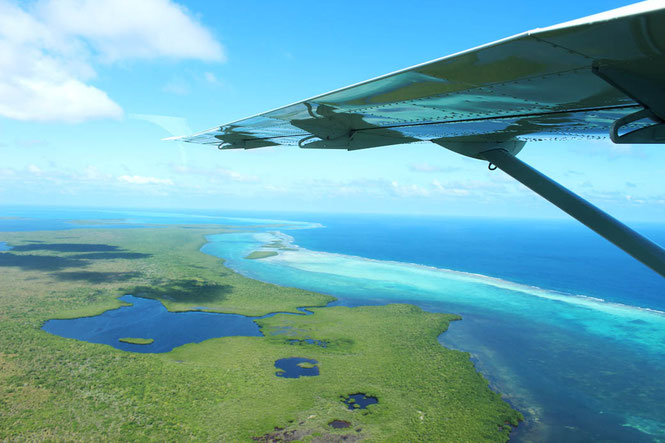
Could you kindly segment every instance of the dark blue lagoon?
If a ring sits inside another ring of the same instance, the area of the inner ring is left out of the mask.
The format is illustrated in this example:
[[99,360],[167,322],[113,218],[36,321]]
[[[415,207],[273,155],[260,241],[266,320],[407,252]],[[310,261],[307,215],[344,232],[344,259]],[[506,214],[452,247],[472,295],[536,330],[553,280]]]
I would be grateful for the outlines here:
[[[200,312],[169,312],[159,301],[126,295],[119,299],[133,305],[107,311],[98,316],[61,320],[48,320],[41,329],[52,334],[94,343],[106,344],[125,351],[145,353],[166,353],[176,347],[189,343],[198,343],[208,339],[227,336],[262,336],[260,330],[253,318],[240,315]],[[149,345],[120,342],[120,338],[131,338],[154,339]]]
[[318,376],[319,374],[318,361],[311,359],[294,357],[290,358],[280,359],[275,362],[275,367],[279,369],[276,373],[277,376],[287,378],[298,378],[302,376]]

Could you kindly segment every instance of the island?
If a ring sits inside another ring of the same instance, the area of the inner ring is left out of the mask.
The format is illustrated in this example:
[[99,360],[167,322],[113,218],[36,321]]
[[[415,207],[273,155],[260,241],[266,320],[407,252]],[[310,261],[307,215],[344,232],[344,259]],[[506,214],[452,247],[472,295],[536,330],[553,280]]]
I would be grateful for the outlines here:
[[153,343],[155,339],[149,338],[134,338],[129,337],[125,338],[121,338],[117,340],[120,342],[126,343],[130,344],[143,345],[148,345]]
[[[208,235],[234,231],[220,224],[116,229],[107,227],[56,231],[0,233],[0,240],[13,247],[0,253],[0,389],[3,411],[0,415],[0,440],[97,440],[312,441],[506,441],[523,416],[489,388],[487,380],[476,371],[468,353],[442,347],[436,338],[459,316],[430,312],[405,304],[354,307],[326,306],[335,299],[328,295],[274,285],[244,277],[225,267],[223,260],[200,252]],[[138,353],[50,334],[40,328],[48,320],[95,316],[125,304],[120,298],[126,294],[157,300],[173,312],[206,311],[255,317],[280,312],[257,320],[262,336],[228,336],[187,344],[164,353]],[[275,361],[295,357],[316,361],[318,375],[295,378],[275,376]],[[345,400],[355,392],[377,400],[367,409],[349,408]],[[307,316],[297,309],[306,306],[313,313]]]
[[260,259],[278,255],[278,253],[274,251],[253,251],[244,258],[247,259]]

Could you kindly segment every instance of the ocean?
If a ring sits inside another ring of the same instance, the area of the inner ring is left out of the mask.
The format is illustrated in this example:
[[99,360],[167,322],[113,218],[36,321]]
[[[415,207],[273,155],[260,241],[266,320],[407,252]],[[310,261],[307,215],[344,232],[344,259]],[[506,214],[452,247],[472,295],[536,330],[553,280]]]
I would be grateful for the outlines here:
[[[521,220],[372,215],[269,214],[216,214],[210,211],[157,213],[132,211],[34,210],[30,213],[15,207],[9,215],[26,217],[23,224],[17,219],[0,219],[0,231],[18,225],[31,229],[70,229],[69,219],[122,219],[133,226],[160,223],[220,223],[246,225],[284,219],[301,223],[260,230],[210,236],[202,251],[225,259],[227,266],[247,276],[282,285],[298,287],[334,295],[343,306],[410,302],[430,311],[458,313],[463,317],[438,338],[443,345],[466,351],[493,388],[527,417],[512,435],[512,441],[663,441],[665,432],[665,280],[583,227],[571,221]],[[246,260],[245,255],[276,239],[294,247],[262,260]],[[658,242],[665,245],[665,225],[646,224],[633,227]]]
[[[526,421],[513,432],[512,441],[660,441],[665,438],[665,323],[665,280],[582,226],[566,221],[469,219],[461,218],[374,216],[333,216],[290,214],[289,218],[323,225],[319,228],[212,236],[202,251],[225,258],[229,267],[252,278],[331,294],[338,298],[338,304],[349,306],[400,302],[415,304],[429,311],[457,313],[464,317],[438,338],[443,345],[468,352],[479,370],[489,381],[491,386],[526,416]],[[296,251],[284,251],[277,256],[259,260],[243,259],[248,253],[276,239],[299,246]],[[635,227],[665,245],[665,225],[644,225]]]

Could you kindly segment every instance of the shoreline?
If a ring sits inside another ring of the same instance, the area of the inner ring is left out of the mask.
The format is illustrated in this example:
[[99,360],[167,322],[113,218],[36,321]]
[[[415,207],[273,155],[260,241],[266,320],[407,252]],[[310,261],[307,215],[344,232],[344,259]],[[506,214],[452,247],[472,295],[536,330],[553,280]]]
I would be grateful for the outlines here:
[[[30,316],[36,330],[16,326],[14,334],[0,336],[0,345],[14,352],[16,361],[39,358],[36,381],[26,384],[40,383],[81,359],[97,367],[95,361],[105,361],[79,381],[103,390],[107,378],[112,386],[122,384],[188,386],[190,394],[178,396],[176,405],[202,389],[200,398],[205,399],[210,387],[192,379],[182,368],[196,368],[192,376],[206,370],[207,379],[221,381],[247,365],[240,377],[255,381],[231,384],[242,392],[235,407],[220,412],[235,425],[223,431],[195,421],[202,431],[228,436],[255,436],[276,426],[292,428],[291,421],[299,419],[304,429],[320,429],[327,436],[329,419],[346,418],[364,431],[356,436],[406,436],[416,432],[407,423],[413,401],[434,420],[449,414],[458,417],[444,428],[456,435],[479,436],[490,422],[508,420],[517,425],[522,416],[491,389],[465,353],[446,348],[435,339],[457,317],[448,314],[428,313],[412,305],[394,304],[383,306],[350,308],[327,305],[335,299],[328,295],[267,284],[237,273],[216,257],[199,251],[209,235],[218,229],[173,226],[157,228],[71,230],[64,237],[60,231],[36,231],[7,234],[12,244],[37,244],[29,249],[9,254],[13,257],[51,257],[46,263],[63,263],[47,271],[13,268],[0,277],[34,289],[21,291],[30,297],[21,299],[26,307],[39,306]],[[117,299],[127,294],[158,301],[173,313],[188,305],[208,308],[195,311],[238,314],[260,323],[262,337],[237,336],[208,339],[202,342],[185,344],[163,354],[140,354],[58,337],[40,330],[38,319],[89,317],[125,306]],[[320,361],[322,373],[312,380],[302,380],[300,397],[288,388],[277,396],[293,406],[274,409],[275,388],[284,389],[290,381],[274,379],[273,359],[288,357],[295,352]],[[461,405],[473,405],[474,415],[457,416],[464,407],[451,409],[449,405],[433,403],[429,396],[403,390],[402,382],[431,393],[427,383],[456,397],[466,390],[475,394],[460,397]],[[379,407],[369,410],[371,416],[355,415],[339,401],[340,395],[352,392],[373,392],[382,399]],[[176,375],[176,382],[144,377],[112,378],[119,371],[135,370],[144,375],[144,366],[158,364],[165,376]],[[77,397],[77,388],[59,389],[59,382],[48,382],[58,395],[52,399],[78,405],[69,412],[76,413],[87,401]],[[55,404],[51,400],[34,409],[32,422],[46,430]],[[244,402],[269,395],[272,400],[248,408],[263,411],[257,416],[242,414]],[[194,424],[180,415],[186,408],[159,410],[157,417],[169,416],[183,424]],[[86,283],[89,274],[121,276],[124,271],[127,279],[103,280],[102,286]],[[294,348],[289,339],[311,338],[326,341],[326,349],[307,344]],[[95,250],[112,252],[88,253],[89,247],[63,252],[56,244],[89,244]],[[29,348],[12,346],[11,337],[34,336]],[[58,297],[40,305],[37,290],[47,292],[57,290]],[[126,289],[148,284],[155,285],[148,297]],[[220,398],[209,403],[197,403],[210,414],[220,403]],[[495,437],[500,440],[508,439],[509,428],[501,424]],[[322,406],[310,403],[311,390],[326,399]],[[443,372],[430,368],[424,377],[421,369],[436,363],[450,368]],[[392,431],[379,424],[390,416],[391,424],[403,423]],[[269,328],[284,328],[290,327],[288,335],[272,335]],[[428,424],[428,434],[441,436],[442,428]],[[260,301],[266,296],[282,308],[274,309]],[[87,296],[95,287],[104,288],[94,299]],[[254,387],[266,384],[272,388],[256,392]],[[324,411],[340,406],[332,418]],[[0,435],[20,436],[7,428]],[[394,366],[402,368],[395,375],[386,369]],[[403,405],[398,399],[405,396],[414,397]],[[131,409],[145,405],[133,402],[129,395]],[[55,278],[70,273],[75,280]],[[173,306],[162,295],[172,294]],[[424,355],[413,354],[414,343],[420,343],[416,350]],[[80,379],[57,378],[77,384]],[[74,259],[79,256],[89,257],[85,263]],[[82,266],[82,271],[72,272],[71,266]],[[392,380],[414,372],[401,382]],[[375,362],[387,359],[386,363],[374,368]],[[311,416],[321,415],[321,419],[307,420]],[[443,381],[448,376],[459,382]],[[23,312],[17,304],[12,311]],[[249,434],[236,434],[240,428]],[[308,389],[304,383],[316,383]],[[79,436],[91,435],[82,430]],[[258,296],[254,303],[245,303]]]
[[310,250],[299,246],[294,243],[295,239],[287,234],[277,231],[280,235],[274,237],[286,242],[285,247],[297,249],[297,251],[285,250],[276,250],[277,254],[261,259],[266,262],[278,261],[280,256],[289,256],[293,251],[318,256],[325,256],[336,257],[347,260],[355,260],[384,265],[412,268],[418,270],[436,272],[455,279],[475,283],[483,284],[497,288],[506,289],[541,298],[566,302],[571,305],[587,307],[608,313],[603,307],[645,312],[660,317],[665,321],[665,312],[657,309],[611,301],[598,297],[564,292],[532,285],[514,282],[500,278],[470,272],[438,267],[416,263],[376,259],[365,257],[331,252]]
[[[610,319],[605,315],[601,315],[595,310],[583,309],[575,309],[569,304],[551,304],[537,303],[533,297],[530,302],[527,294],[523,297],[515,294],[514,302],[525,303],[533,307],[531,314],[537,313],[533,309],[539,306],[546,308],[542,311],[546,313],[558,306],[561,311],[575,316],[579,315],[579,319],[574,316],[572,323],[568,322],[565,315],[561,316],[556,315],[550,325],[543,323],[542,330],[537,324],[539,316],[535,321],[513,329],[531,331],[534,338],[521,340],[511,336],[512,331],[505,328],[510,324],[503,322],[503,312],[510,315],[509,306],[504,305],[499,293],[494,289],[496,286],[484,284],[477,286],[478,291],[487,291],[488,297],[484,299],[479,299],[476,306],[480,308],[480,303],[486,304],[491,301],[488,295],[495,293],[498,297],[495,306],[504,306],[494,314],[492,310],[485,313],[481,312],[475,307],[468,313],[449,304],[447,310],[445,303],[437,304],[428,295],[423,299],[408,300],[404,297],[400,299],[396,297],[392,300],[419,304],[428,310],[448,312],[463,312],[466,322],[458,322],[455,327],[442,336],[453,338],[453,343],[444,345],[454,349],[467,349],[477,356],[480,362],[484,361],[489,364],[482,372],[490,371],[486,377],[491,383],[494,378],[498,379],[501,383],[493,386],[497,386],[499,392],[514,392],[519,402],[514,404],[522,405],[521,410],[528,412],[528,408],[524,410],[524,404],[540,405],[543,410],[543,423],[546,429],[562,438],[570,433],[560,432],[566,423],[560,419],[569,411],[578,411],[580,407],[584,406],[584,411],[589,411],[589,405],[583,406],[576,398],[580,396],[586,398],[585,403],[591,401],[591,408],[602,408],[603,412],[596,416],[573,420],[570,424],[576,426],[581,435],[611,435],[618,436],[623,435],[626,441],[642,441],[645,434],[633,433],[628,432],[626,426],[632,426],[644,433],[662,436],[653,430],[662,414],[657,397],[662,399],[663,384],[653,377],[663,373],[661,367],[648,361],[653,343],[662,329],[659,321],[653,314],[648,317],[657,321],[647,324],[639,321],[633,322],[621,314],[629,311],[637,313],[638,309],[630,309],[630,304],[626,305],[629,309],[614,313],[614,319],[608,323],[603,319]],[[528,382],[530,375],[539,370],[537,366],[530,362],[544,362],[549,361],[553,365],[552,370],[548,370],[542,373],[551,380],[556,379],[558,375],[572,377],[569,389],[576,394],[572,397],[566,393],[561,395],[547,389],[541,391],[540,386],[533,385]],[[622,337],[615,337],[608,340],[600,336],[593,338],[584,327],[579,327],[578,320],[583,321],[596,317],[600,321],[603,328],[611,327],[615,332],[620,333]],[[260,269],[268,269],[268,264],[247,268],[257,270],[245,272],[233,264],[238,257],[234,256],[224,265],[235,270],[248,278],[270,282],[275,279],[268,278],[273,274],[268,273],[264,274]],[[643,342],[636,347],[630,340],[626,341],[624,336],[632,335],[632,331],[638,331],[638,337],[643,335],[643,331],[648,327],[656,327],[654,339],[643,338]],[[528,423],[524,423],[511,435],[514,440],[519,441],[531,435],[544,435],[541,430],[528,429]],[[607,384],[608,373],[596,368],[604,368],[604,363],[614,369],[616,376],[620,376],[621,384],[616,387]],[[498,313],[497,323],[498,335],[486,330],[487,321],[483,324],[484,319],[488,319],[485,314],[492,316]],[[552,358],[566,362],[576,367],[583,364],[587,372],[576,373],[568,370],[566,366],[557,364]],[[92,301],[97,306],[103,306],[102,311],[112,304],[98,297],[84,300],[86,307]],[[513,361],[522,361],[521,357],[512,351],[516,346],[521,348],[528,358],[517,366],[506,359]],[[569,337],[559,336],[557,329],[561,324],[575,327],[570,329]],[[545,346],[551,346],[554,354],[546,354],[530,346],[537,345],[537,341]],[[542,340],[536,340],[540,330],[554,332],[554,340],[546,339],[543,335]],[[197,242],[196,251],[210,242],[202,235]],[[452,290],[463,289],[463,283],[456,283],[442,288]],[[52,234],[60,238],[71,237],[73,233],[59,231]],[[576,362],[565,356],[577,353],[583,359]],[[643,400],[628,395],[630,390],[641,393]],[[287,282],[296,280],[287,279],[282,287],[292,286],[309,287]],[[7,311],[6,318],[17,309],[10,304]],[[233,243],[224,248],[230,251],[239,250]],[[523,393],[527,393],[534,401],[525,403]],[[248,233],[247,226],[232,230],[236,232],[241,231]],[[196,302],[190,306],[206,306],[204,302]],[[515,376],[515,380],[500,380],[507,375],[511,377]],[[202,232],[194,226],[190,224],[187,229]],[[335,291],[322,289],[319,293],[335,293]],[[425,269],[421,271],[433,277],[434,273]],[[265,230],[275,229],[275,226],[261,226]],[[602,304],[605,302],[591,299],[590,303]],[[394,261],[396,265],[402,266],[408,262]],[[194,275],[206,276],[193,268]],[[565,345],[571,352],[560,353]],[[377,294],[378,299],[372,303],[377,303],[384,295]],[[80,313],[86,311],[70,304]],[[105,232],[94,230],[101,236],[106,236]],[[217,265],[223,261],[213,256]],[[419,291],[418,287],[414,287],[413,296]],[[649,346],[649,349],[640,350],[642,345]],[[129,292],[119,292],[115,296],[120,296]],[[402,271],[405,275],[409,274],[403,266]],[[517,386],[517,390],[508,389],[513,385]],[[365,282],[365,288],[370,288],[370,283]],[[202,259],[206,263],[213,263],[208,259]],[[477,283],[472,274],[469,279]],[[641,383],[648,382],[648,387],[644,387]],[[187,248],[196,246],[190,242]],[[612,399],[618,399],[622,400],[620,404]],[[491,337],[497,337],[505,342],[498,342],[496,338]],[[411,275],[418,275],[418,272],[410,272]],[[47,297],[43,302],[51,303]],[[450,276],[446,274],[446,279],[451,281]],[[478,314],[482,315],[477,319],[473,318]],[[213,312],[219,312],[219,308],[215,308]],[[134,243],[142,248],[143,244]],[[0,366],[3,358],[0,354]],[[607,359],[600,359],[604,354]],[[213,226],[205,226],[207,230]],[[616,392],[616,388],[620,388],[620,392]],[[471,331],[469,327],[473,328],[476,332]],[[479,367],[474,364],[477,372]],[[385,278],[390,279],[389,273]],[[141,233],[146,230],[140,228]],[[24,232],[29,236],[31,232]],[[416,263],[416,267],[423,266]],[[528,310],[522,314],[529,314]],[[493,373],[497,377],[490,377]],[[279,229],[288,229],[286,226]],[[390,303],[389,300],[381,303]],[[68,314],[73,312],[67,309]],[[246,247],[238,244],[240,248]],[[389,298],[391,293],[386,293]],[[34,321],[29,326],[33,327]],[[89,235],[95,235],[92,231]],[[487,340],[485,336],[489,332]],[[488,354],[483,348],[487,348]],[[360,266],[361,262],[355,263]],[[277,273],[281,272],[278,267]],[[400,290],[399,286],[395,292]],[[513,318],[509,316],[504,319]],[[3,268],[9,270],[13,268]],[[11,285],[7,288],[11,290]],[[349,294],[354,296],[359,294]]]
[[[581,334],[582,344],[586,341],[603,340],[608,344],[607,348],[619,352],[629,351],[642,354],[646,358],[651,355],[657,358],[655,343],[658,331],[662,331],[663,313],[652,309],[608,301],[594,297],[551,291],[533,286],[521,285],[518,293],[526,297],[534,297],[528,306],[535,310],[545,306],[544,313],[557,309],[557,303],[566,303],[558,308],[562,314],[551,321],[551,327],[566,327],[571,337]],[[325,287],[336,288],[334,283],[327,285],[307,284],[309,277],[301,277],[297,280],[287,279],[281,282],[272,276],[309,273],[314,277],[316,273],[321,272],[320,278],[325,279],[326,266],[339,280],[341,289],[345,285],[370,287],[372,278],[363,281],[358,272],[346,273],[355,269],[372,274],[374,268],[364,269],[362,263],[385,265],[376,275],[390,280],[390,267],[394,266],[417,271],[412,274],[399,274],[399,278],[414,278],[421,273],[440,276],[448,280],[462,281],[500,289],[513,290],[512,282],[476,274],[396,261],[389,261],[329,252],[313,251],[300,247],[298,252],[279,252],[287,256],[286,261],[279,256],[265,259],[266,266],[242,266],[235,253],[228,264],[235,271],[254,279],[286,285],[297,286],[331,294],[337,294],[334,290],[321,290]],[[560,414],[565,412],[555,408],[539,395],[537,386],[527,385],[521,386],[518,380],[511,380],[504,377],[521,377],[526,375],[522,372],[501,372],[515,370],[511,364],[496,372],[497,366],[503,363],[499,360],[495,361],[490,348],[489,354],[482,352],[474,355],[479,362],[488,361],[483,370],[473,361],[475,369],[484,374],[488,371],[486,378],[496,392],[506,392],[506,400],[512,399],[510,404],[531,415],[527,423],[521,424],[515,438],[519,441],[542,432],[558,432],[556,428],[548,427],[560,423],[557,417],[551,414],[555,411]],[[296,243],[291,236],[283,232],[273,234],[263,233],[249,234],[242,241],[240,237],[233,241],[243,242],[246,248],[260,249],[265,244],[278,239],[287,246],[294,246]],[[598,420],[598,424],[614,416],[615,423],[630,423],[632,419],[624,414],[644,415],[645,419],[651,415],[645,410],[626,410],[613,403],[613,409],[602,413],[607,418]],[[415,288],[414,294],[419,294],[419,298],[403,297],[399,298],[395,297],[392,302],[414,303],[428,310],[428,303],[436,303],[435,299]],[[472,341],[469,346],[462,345],[466,337],[472,337],[467,329],[464,335],[458,336],[463,341],[454,344],[444,339],[442,345],[448,348],[475,352],[477,347]],[[292,262],[287,258],[290,254],[293,258],[293,269],[287,272],[263,272],[271,262],[288,269]],[[390,292],[385,295],[377,295],[366,300],[369,304],[380,303],[390,303]],[[367,304],[354,292],[342,297],[351,300],[350,306]],[[442,312],[460,312],[467,318],[472,318],[469,312],[456,309],[449,304],[445,309],[441,308]],[[539,424],[542,419],[546,419],[544,429],[538,426],[528,429],[534,417]],[[532,415],[528,405],[547,414],[542,416]],[[643,435],[634,441],[639,441],[652,431],[634,427]],[[586,329],[589,325],[593,326],[594,318],[599,319],[599,329]],[[481,304],[492,303],[489,298],[485,301],[479,300],[473,310],[477,311]],[[546,296],[532,295],[532,291],[544,291]],[[481,338],[477,345],[487,346],[489,342]],[[592,392],[581,390],[579,395],[589,395],[594,396]],[[556,304],[536,304],[538,299]],[[394,293],[410,290],[400,286]],[[528,298],[516,299],[515,303],[527,302]],[[510,314],[510,307],[496,313],[501,316],[503,311]],[[534,401],[524,403],[524,400],[533,396]],[[455,327],[466,328],[465,322]],[[341,263],[349,261],[348,269]],[[571,351],[579,349],[572,343]],[[572,313],[572,318],[566,318],[566,313]],[[496,298],[496,303],[503,304],[500,298]],[[323,257],[327,260],[317,261],[317,257]],[[301,268],[298,265],[301,261],[306,265]],[[648,331],[657,328],[654,335]],[[510,352],[497,355],[510,356]],[[461,290],[461,286],[450,286]],[[515,315],[529,315],[523,312]],[[215,250],[205,251],[214,254]],[[616,368],[625,368],[622,364]],[[512,385],[516,390],[508,389]],[[621,332],[620,338],[615,334]],[[332,274],[329,280],[334,281]],[[303,281],[300,285],[295,281]],[[452,303],[460,303],[457,299]],[[576,389],[584,388],[579,385]],[[214,237],[208,240],[215,241]],[[442,301],[441,306],[446,304]]]

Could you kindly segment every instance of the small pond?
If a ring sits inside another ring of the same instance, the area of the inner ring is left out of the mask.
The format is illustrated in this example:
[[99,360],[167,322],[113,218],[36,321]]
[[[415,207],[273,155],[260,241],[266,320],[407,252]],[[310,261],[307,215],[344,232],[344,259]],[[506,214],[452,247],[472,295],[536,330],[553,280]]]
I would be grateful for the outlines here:
[[348,408],[352,410],[359,409],[366,409],[369,405],[378,403],[378,399],[372,396],[368,396],[362,393],[358,393],[356,394],[352,394],[342,400],[346,404]]
[[320,340],[305,338],[307,339],[292,339],[288,340],[288,343],[293,345],[298,344],[311,344],[319,346],[325,348],[327,347],[327,345],[324,341]]
[[276,373],[277,376],[287,378],[298,378],[302,376],[318,376],[319,374],[318,361],[311,359],[294,357],[281,359],[275,361],[275,366],[278,370]]
[[[166,353],[176,347],[189,343],[198,343],[208,339],[229,336],[262,336],[260,329],[254,321],[255,317],[247,317],[242,315],[199,312],[169,312],[160,301],[125,295],[119,299],[133,305],[107,311],[97,316],[62,320],[50,320],[44,323],[42,329],[55,335],[95,343],[106,344],[125,351],[145,353]],[[155,340],[148,344],[137,344],[118,341],[127,337]]]

